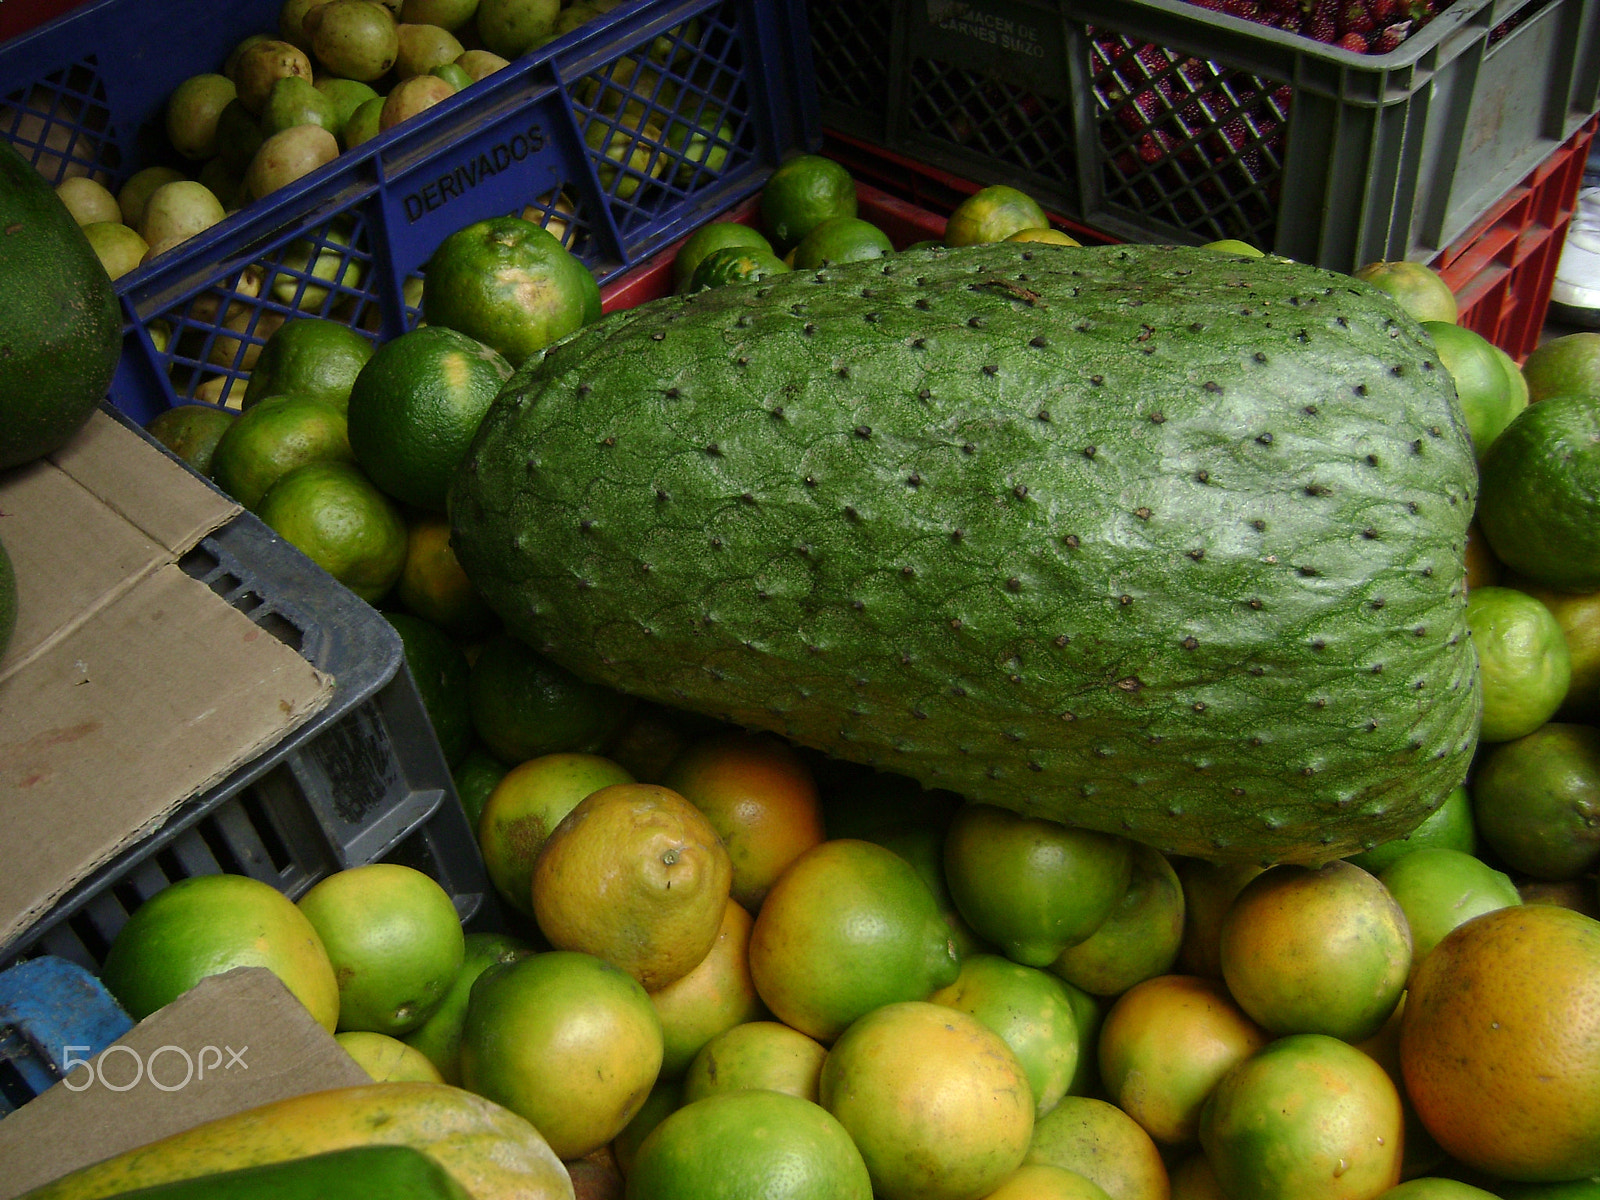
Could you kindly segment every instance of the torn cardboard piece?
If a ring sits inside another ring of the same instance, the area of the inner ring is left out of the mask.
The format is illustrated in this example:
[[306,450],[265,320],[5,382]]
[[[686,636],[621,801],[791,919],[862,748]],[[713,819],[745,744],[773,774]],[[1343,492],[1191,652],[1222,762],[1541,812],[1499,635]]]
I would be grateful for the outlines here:
[[273,746],[330,702],[333,680],[176,565],[186,552],[240,512],[238,506],[107,413],[100,411],[58,455],[0,475],[0,534],[18,578],[18,623],[0,667],[0,945],[20,933],[66,891],[160,824],[179,806]]
[[73,1068],[62,1081],[0,1121],[0,1200],[7,1200],[82,1167],[218,1118],[306,1092],[372,1083],[370,1077],[268,969],[248,966],[208,978],[143,1021],[86,1065]]

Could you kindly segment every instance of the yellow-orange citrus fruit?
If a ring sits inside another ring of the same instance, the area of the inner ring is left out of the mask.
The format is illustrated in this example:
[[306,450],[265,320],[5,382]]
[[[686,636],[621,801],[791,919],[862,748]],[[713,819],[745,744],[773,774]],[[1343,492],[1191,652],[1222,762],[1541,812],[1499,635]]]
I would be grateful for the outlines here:
[[1501,908],[1474,918],[1446,935],[1419,967],[1408,996],[1400,1031],[1400,1056],[1406,1087],[1424,1125],[1446,1151],[1468,1165],[1505,1179],[1534,1182],[1567,1180],[1600,1174],[1600,982],[1600,922],[1565,908],[1540,903]]

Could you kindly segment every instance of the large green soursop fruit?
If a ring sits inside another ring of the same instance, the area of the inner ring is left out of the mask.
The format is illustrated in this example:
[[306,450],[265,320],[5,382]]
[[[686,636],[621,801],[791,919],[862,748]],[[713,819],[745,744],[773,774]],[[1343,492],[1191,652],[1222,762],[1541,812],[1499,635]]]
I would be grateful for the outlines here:
[[1203,857],[1320,861],[1411,829],[1466,775],[1481,699],[1464,614],[1464,542],[1477,487],[1474,460],[1450,381],[1425,334],[1386,296],[1345,276],[1276,259],[1248,260],[1164,247],[1077,249],[1005,244],[954,251],[928,250],[656,302],[590,326],[517,374],[494,404],[454,486],[452,518],[462,564],[514,632],[581,675],[672,705],[695,709],[982,800]]

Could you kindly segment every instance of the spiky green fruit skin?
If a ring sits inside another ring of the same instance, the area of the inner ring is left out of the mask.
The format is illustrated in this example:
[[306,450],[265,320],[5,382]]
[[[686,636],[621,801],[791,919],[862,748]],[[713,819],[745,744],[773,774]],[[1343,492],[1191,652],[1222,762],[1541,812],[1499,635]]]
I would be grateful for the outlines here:
[[1321,862],[1410,830],[1466,776],[1481,699],[1465,618],[1464,549],[1477,475],[1454,390],[1425,333],[1384,294],[1344,276],[1274,258],[1247,260],[1173,247],[1062,248],[1004,244],[951,251],[929,250],[665,300],[614,316],[566,341],[507,383],[454,482],[451,517],[462,566],[514,632],[581,675],[679,707],[694,709],[1025,813],[1131,836],[1167,851],[1216,859]]

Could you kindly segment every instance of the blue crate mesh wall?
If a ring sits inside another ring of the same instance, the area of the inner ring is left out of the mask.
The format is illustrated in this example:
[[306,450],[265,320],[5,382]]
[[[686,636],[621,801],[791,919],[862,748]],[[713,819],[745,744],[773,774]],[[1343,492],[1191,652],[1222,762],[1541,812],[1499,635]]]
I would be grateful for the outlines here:
[[[243,270],[229,271],[176,306],[139,312],[154,360],[164,368],[174,402],[198,402],[238,408],[262,346],[285,321],[300,318],[323,318],[349,325],[376,343],[391,330],[411,330],[421,319],[423,272],[410,272],[395,295],[385,273],[379,236],[365,204],[357,204],[313,227],[265,244]],[[513,213],[549,229],[579,257],[592,264],[601,252],[591,232],[596,222],[565,189],[527,198],[527,203]]]
[[1266,249],[1274,245],[1284,164],[1284,148],[1292,87],[1101,29],[1089,29],[1092,82],[1101,184],[1106,204],[1137,213],[1205,241],[1236,238]]
[[728,2],[634,47],[604,66],[569,82],[568,89],[580,130],[621,239],[626,244],[692,196],[717,185],[723,177],[759,159],[760,147],[746,76],[757,65],[746,60],[747,37],[740,28],[740,5]]
[[115,191],[126,180],[127,173],[122,131],[115,127],[106,91],[97,60],[92,55],[80,63],[47,73],[41,78],[0,98],[0,133],[54,185],[70,175],[90,177]]

